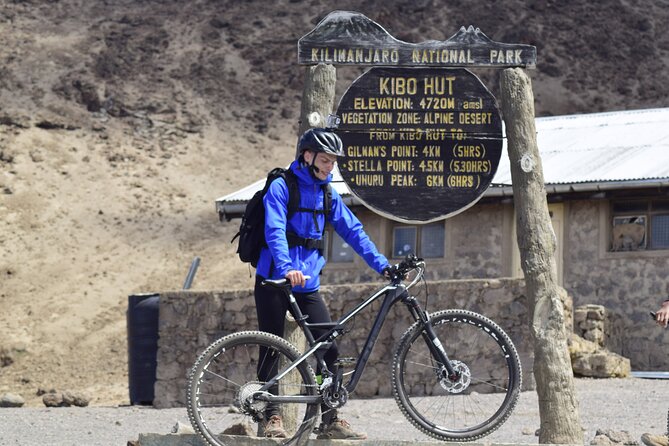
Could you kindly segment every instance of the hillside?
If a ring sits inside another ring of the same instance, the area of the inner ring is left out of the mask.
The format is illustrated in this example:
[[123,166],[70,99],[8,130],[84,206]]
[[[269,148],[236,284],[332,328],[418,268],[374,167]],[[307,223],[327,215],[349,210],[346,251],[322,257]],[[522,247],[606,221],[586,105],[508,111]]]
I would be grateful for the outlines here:
[[[135,0],[10,0],[0,3],[0,353],[0,392],[21,393],[30,405],[40,405],[37,388],[88,391],[97,406],[128,402],[125,326],[127,295],[180,288],[193,256],[203,258],[193,289],[239,288],[252,285],[247,267],[236,260],[230,239],[238,223],[220,224],[215,213],[214,200],[263,176],[270,167],[289,163],[295,142],[304,68],[296,65],[296,42],[330,11],[317,1]],[[395,37],[410,42],[448,38],[463,25],[476,25],[494,40],[537,45],[539,66],[531,72],[538,116],[667,106],[669,86],[669,8],[651,0],[572,1],[568,8],[557,2],[494,1],[476,5],[460,0],[444,3],[433,0],[390,1],[338,2],[337,9],[360,11],[385,27]],[[363,71],[354,67],[338,69],[338,93]],[[497,92],[497,72],[478,72],[493,92]]]

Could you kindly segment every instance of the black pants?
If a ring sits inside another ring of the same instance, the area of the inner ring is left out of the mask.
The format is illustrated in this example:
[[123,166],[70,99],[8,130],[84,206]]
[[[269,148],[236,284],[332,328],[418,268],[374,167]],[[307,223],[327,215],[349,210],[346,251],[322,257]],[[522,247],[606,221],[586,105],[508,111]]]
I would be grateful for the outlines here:
[[[254,291],[259,330],[283,337],[284,333],[286,311],[290,311],[289,301],[283,292],[277,289],[261,285],[262,279],[256,275],[256,282]],[[331,322],[331,317],[328,309],[319,291],[308,293],[293,293],[303,315],[308,316],[307,322],[314,323]],[[257,371],[259,381],[265,381],[278,373],[278,361],[260,360]],[[330,347],[325,353],[317,352],[317,357],[322,355],[329,370],[334,373],[336,369],[334,363],[338,357],[338,349],[334,341]],[[278,408],[271,404],[266,411],[266,418],[278,414]],[[313,329],[312,333],[316,339],[328,330]],[[268,354],[267,350],[261,349],[260,354],[261,358],[265,358]],[[276,394],[278,389],[269,389],[272,393]],[[318,368],[316,373],[321,373]]]

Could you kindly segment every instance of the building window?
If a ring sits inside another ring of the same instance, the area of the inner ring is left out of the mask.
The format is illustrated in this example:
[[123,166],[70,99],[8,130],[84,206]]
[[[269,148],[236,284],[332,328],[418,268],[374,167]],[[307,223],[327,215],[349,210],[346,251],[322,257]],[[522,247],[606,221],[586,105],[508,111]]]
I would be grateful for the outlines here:
[[424,258],[437,258],[444,257],[444,246],[445,236],[444,223],[441,222],[422,226],[395,226],[393,229],[393,244],[392,257],[397,258],[401,258],[412,253]]
[[612,202],[612,228],[611,251],[625,251],[648,250],[669,249],[669,200],[627,200]]
[[[326,231],[326,237],[331,239],[331,242],[329,252],[330,253],[329,258],[332,263],[345,263],[354,261],[354,251],[350,245],[346,242],[334,231]],[[326,238],[326,247],[328,244]]]
[[423,226],[421,229],[421,252],[420,256],[424,258],[437,258],[444,257],[444,250],[445,234],[443,221],[439,223]]
[[417,231],[417,227],[413,226],[403,226],[401,227],[395,227],[393,232],[393,257],[404,257],[408,254],[412,253],[417,254],[417,248],[416,243],[417,239],[416,235]]

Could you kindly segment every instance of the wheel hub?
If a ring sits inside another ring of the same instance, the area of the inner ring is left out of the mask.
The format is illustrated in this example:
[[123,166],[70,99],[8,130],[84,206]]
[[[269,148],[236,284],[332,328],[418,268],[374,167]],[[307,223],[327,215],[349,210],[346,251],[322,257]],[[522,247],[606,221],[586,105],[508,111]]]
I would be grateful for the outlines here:
[[258,382],[248,382],[241,386],[237,395],[236,402],[239,408],[244,412],[248,414],[256,414],[262,412],[267,407],[267,402],[255,399],[254,397],[262,387],[262,383]]
[[444,371],[440,374],[439,381],[441,386],[450,393],[460,393],[467,389],[471,382],[471,372],[467,365],[461,361],[453,360],[451,362],[455,371],[458,376],[457,379],[452,379],[448,377],[448,372]]

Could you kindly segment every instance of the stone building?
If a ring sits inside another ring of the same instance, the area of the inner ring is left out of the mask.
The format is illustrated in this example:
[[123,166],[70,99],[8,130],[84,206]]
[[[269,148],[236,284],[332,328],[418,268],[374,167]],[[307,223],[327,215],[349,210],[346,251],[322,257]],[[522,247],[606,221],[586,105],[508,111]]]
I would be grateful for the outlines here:
[[[556,256],[559,282],[574,300],[574,307],[591,304],[604,306],[619,326],[615,331],[618,338],[605,347],[631,359],[633,370],[669,370],[669,357],[665,354],[669,341],[669,331],[661,330],[651,322],[649,314],[669,293],[669,108],[536,118],[537,138],[542,159],[548,204],[558,244]],[[333,185],[365,225],[366,230],[389,259],[399,259],[409,252],[415,252],[429,260],[428,278],[434,280],[518,277],[523,275],[516,243],[514,211],[509,161],[505,149],[492,185],[477,204],[462,213],[443,221],[424,225],[410,225],[396,222],[371,212],[353,195],[338,175]],[[328,228],[328,265],[323,273],[325,283],[366,282],[374,275],[341,239]],[[238,218],[243,211],[247,200],[262,187],[263,179],[242,190],[217,200],[217,210],[222,221]]]

